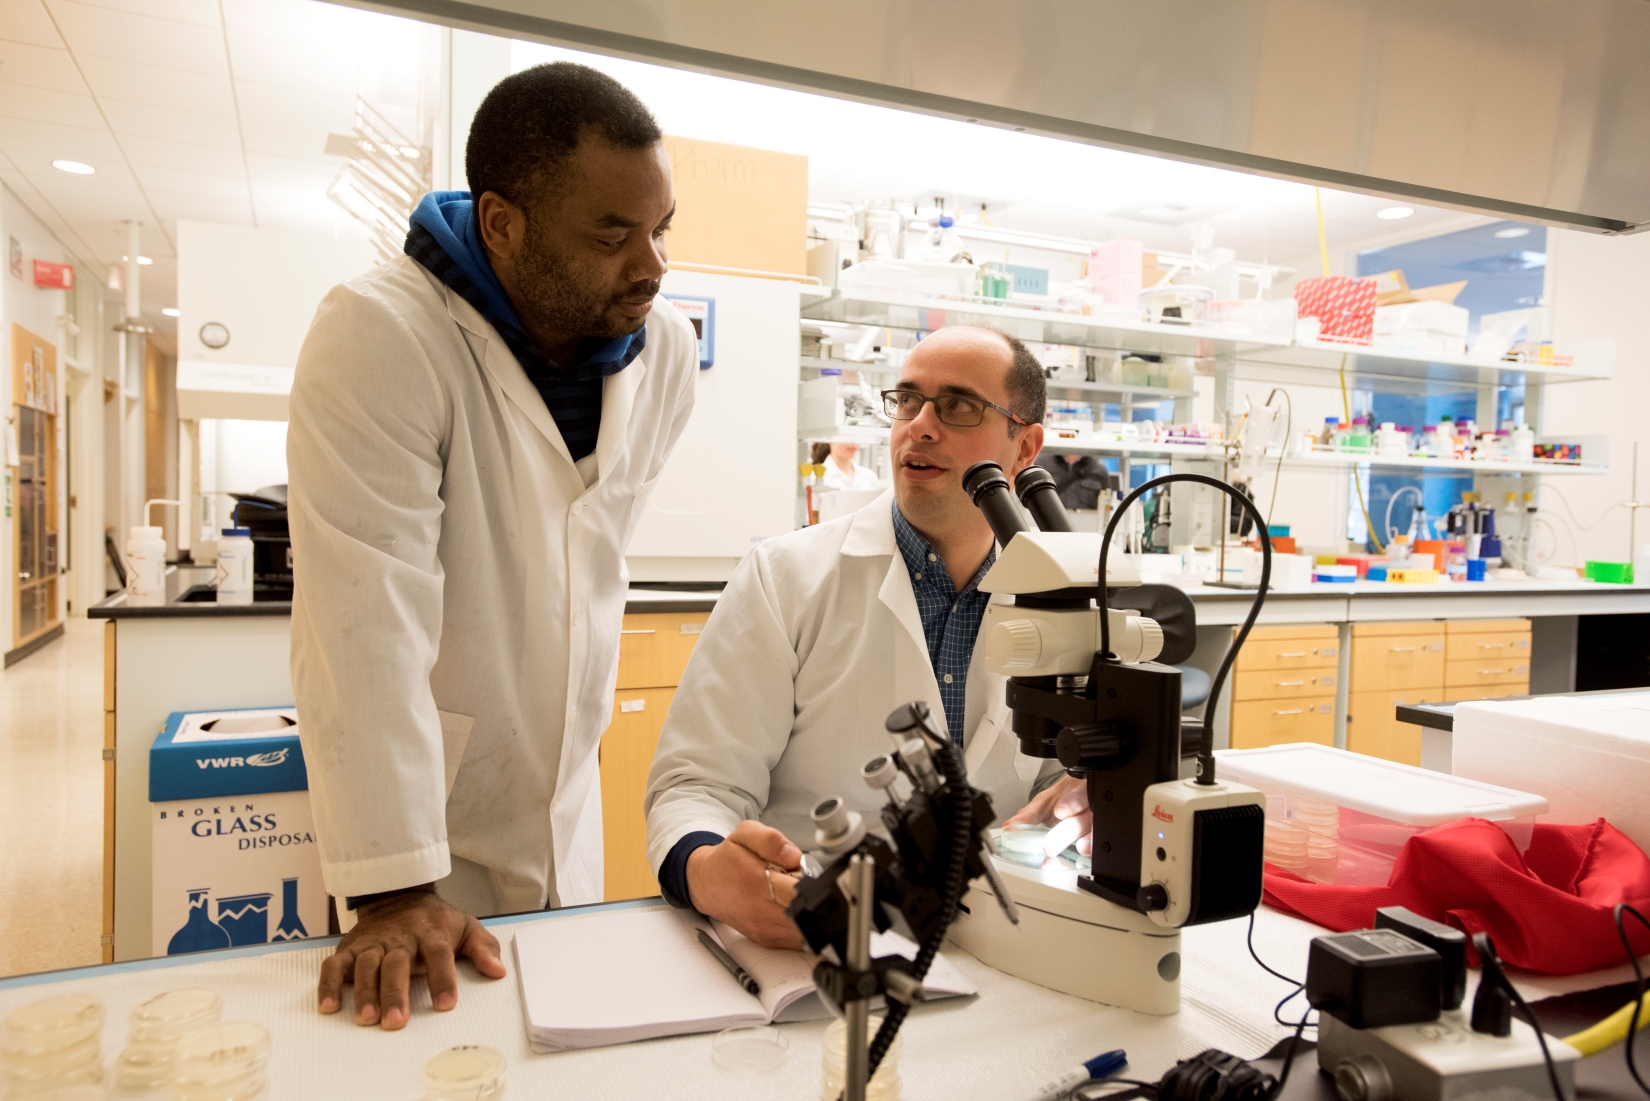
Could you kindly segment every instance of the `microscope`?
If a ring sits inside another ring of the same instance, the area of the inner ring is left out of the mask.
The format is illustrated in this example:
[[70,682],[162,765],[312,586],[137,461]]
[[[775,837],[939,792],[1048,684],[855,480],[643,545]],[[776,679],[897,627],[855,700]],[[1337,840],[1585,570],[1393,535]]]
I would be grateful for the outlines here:
[[[1002,550],[980,589],[1014,596],[1014,604],[989,604],[983,625],[988,670],[1008,677],[1007,698],[1021,754],[1055,761],[1086,784],[1093,819],[1092,852],[1087,869],[1078,861],[1009,852],[1000,833],[990,863],[1020,904],[1020,923],[1012,926],[992,905],[974,905],[956,921],[952,939],[993,967],[1064,992],[1153,1014],[1173,1014],[1179,1007],[1180,928],[1247,915],[1261,902],[1264,798],[1256,789],[1216,779],[1212,748],[1200,722],[1181,719],[1181,672],[1168,662],[1186,660],[1195,645],[1195,618],[1189,598],[1170,586],[1133,585],[1112,596],[1108,551],[1118,520],[1144,492],[1191,480],[1230,492],[1251,512],[1254,506],[1224,483],[1195,474],[1173,474],[1145,483],[1121,501],[1105,533],[1074,533],[1047,472],[1034,466],[1020,473],[1013,488],[996,463],[979,463],[966,471],[963,485],[990,525]],[[1264,598],[1271,554],[1266,542],[1262,588],[1212,687],[1210,709]],[[1198,778],[1181,780],[1182,755],[1198,758]],[[1014,500],[1016,495],[1038,527],[1030,530]],[[995,893],[990,879],[976,888]]]

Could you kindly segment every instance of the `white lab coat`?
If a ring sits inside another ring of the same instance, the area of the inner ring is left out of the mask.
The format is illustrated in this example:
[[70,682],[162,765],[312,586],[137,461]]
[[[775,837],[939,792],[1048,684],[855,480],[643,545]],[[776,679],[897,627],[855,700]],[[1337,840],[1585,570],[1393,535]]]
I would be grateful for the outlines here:
[[576,466],[542,398],[497,332],[473,307],[406,256],[331,290],[317,312],[300,354],[289,408],[290,512],[296,581],[292,642],[292,670],[325,884],[334,896],[369,894],[455,875],[441,893],[481,913],[596,902],[603,896],[603,854],[597,749],[609,718],[627,579],[623,553],[646,498],[691,410],[697,373],[695,334],[676,310],[661,302],[649,316],[645,351],[605,382],[598,449]]
[[824,463],[825,473],[820,481],[824,490],[863,490],[878,489],[880,484],[876,472],[870,468],[854,463],[851,476],[844,473],[829,456]]
[[[649,860],[656,871],[677,839],[699,829],[726,835],[743,819],[757,819],[783,832],[804,851],[816,848],[809,813],[819,799],[836,794],[874,823],[884,799],[859,778],[865,760],[894,748],[883,724],[895,706],[924,699],[942,729],[946,720],[909,576],[894,537],[891,491],[855,514],[763,542],[740,563],[702,632],[665,721],[645,797]],[[965,759],[971,783],[990,793],[999,819],[1023,807],[1040,772],[1059,766],[1019,754],[1005,702],[1005,678],[985,672],[983,630],[973,653],[966,692]]]

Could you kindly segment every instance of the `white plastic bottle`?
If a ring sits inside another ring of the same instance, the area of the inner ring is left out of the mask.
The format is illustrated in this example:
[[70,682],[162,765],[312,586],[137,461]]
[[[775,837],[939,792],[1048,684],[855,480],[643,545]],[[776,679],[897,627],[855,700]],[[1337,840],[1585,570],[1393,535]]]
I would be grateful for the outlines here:
[[253,546],[250,529],[232,527],[223,529],[217,548],[217,571],[216,602],[221,605],[244,605],[253,603],[254,593],[253,568]]
[[126,548],[128,569],[127,582],[127,600],[129,605],[150,607],[164,605],[166,598],[165,570],[166,545],[162,528],[158,526],[135,526],[130,529],[130,537]]

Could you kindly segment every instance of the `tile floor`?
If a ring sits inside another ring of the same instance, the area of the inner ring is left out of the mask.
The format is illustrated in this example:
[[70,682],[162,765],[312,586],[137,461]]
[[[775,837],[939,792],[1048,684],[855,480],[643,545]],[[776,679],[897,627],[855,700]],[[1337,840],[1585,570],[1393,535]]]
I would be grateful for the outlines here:
[[69,618],[64,636],[0,673],[0,873],[0,976],[97,963],[100,959],[102,884],[102,731],[103,621]]

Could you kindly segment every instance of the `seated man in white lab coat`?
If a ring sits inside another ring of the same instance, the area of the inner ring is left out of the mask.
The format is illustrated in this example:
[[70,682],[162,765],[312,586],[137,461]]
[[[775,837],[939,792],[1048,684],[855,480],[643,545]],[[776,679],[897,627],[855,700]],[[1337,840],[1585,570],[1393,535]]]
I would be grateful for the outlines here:
[[[859,779],[863,761],[888,749],[885,716],[902,702],[925,699],[963,752],[971,782],[989,792],[1000,818],[1021,809],[1039,777],[1057,773],[1059,766],[1020,755],[1005,706],[1005,678],[986,673],[977,637],[989,597],[977,588],[996,556],[992,531],[961,485],[962,474],[975,462],[994,460],[1010,478],[1031,464],[1042,448],[1045,383],[1039,364],[1022,343],[990,330],[956,326],[935,331],[913,349],[885,402],[890,416],[894,491],[853,515],[766,541],[745,557],[720,598],[685,671],[661,736],[646,795],[649,858],[667,898],[716,918],[769,946],[798,946],[799,934],[783,910],[792,897],[802,848],[812,848],[811,807],[834,794],[874,820],[881,798]],[[1054,803],[1043,799],[1038,813],[1053,815]]]
[[666,270],[663,236],[675,209],[669,163],[655,119],[634,95],[596,69],[560,62],[507,76],[482,101],[470,129],[465,164],[472,191],[428,194],[413,214],[403,255],[331,291],[319,308],[298,359],[288,442],[295,581],[291,667],[325,884],[359,919],[321,969],[317,1008],[329,1014],[343,1006],[342,984],[353,981],[356,1023],[398,1029],[409,1019],[409,975],[424,971],[435,1010],[457,1002],[456,959],[467,957],[488,977],[504,975],[497,941],[475,917],[603,898],[598,743],[609,716],[626,588],[623,553],[644,503],[691,411],[698,361],[694,332],[679,312],[656,299]]

